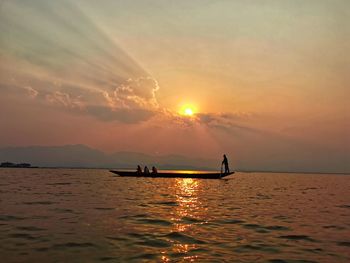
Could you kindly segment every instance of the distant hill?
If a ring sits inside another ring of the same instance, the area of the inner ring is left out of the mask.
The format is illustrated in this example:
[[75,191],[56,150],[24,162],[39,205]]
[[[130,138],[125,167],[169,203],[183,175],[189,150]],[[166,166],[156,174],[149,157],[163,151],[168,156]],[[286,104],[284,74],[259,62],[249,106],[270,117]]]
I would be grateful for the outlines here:
[[87,168],[134,168],[139,164],[143,166],[146,165],[150,166],[154,165],[161,169],[204,169],[208,170],[215,169],[217,170],[220,166],[220,160],[193,158],[177,155],[154,156],[141,153],[131,152],[117,152],[112,154],[108,154],[84,145],[65,145],[63,146],[40,146],[18,147],[12,147],[0,148],[0,162],[29,163],[34,166],[45,167],[58,167]]

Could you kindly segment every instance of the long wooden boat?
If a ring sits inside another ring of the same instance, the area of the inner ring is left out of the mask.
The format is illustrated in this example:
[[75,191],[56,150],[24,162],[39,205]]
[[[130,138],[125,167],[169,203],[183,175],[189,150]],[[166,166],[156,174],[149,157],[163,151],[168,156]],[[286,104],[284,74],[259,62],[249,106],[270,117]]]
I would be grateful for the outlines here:
[[159,172],[155,174],[152,173],[148,174],[143,174],[145,173],[140,174],[135,171],[126,171],[110,170],[110,172],[111,172],[118,175],[122,177],[139,177],[160,178],[191,178],[212,179],[219,179],[235,173],[233,172],[228,173],[206,172],[194,172],[190,171],[178,172]]

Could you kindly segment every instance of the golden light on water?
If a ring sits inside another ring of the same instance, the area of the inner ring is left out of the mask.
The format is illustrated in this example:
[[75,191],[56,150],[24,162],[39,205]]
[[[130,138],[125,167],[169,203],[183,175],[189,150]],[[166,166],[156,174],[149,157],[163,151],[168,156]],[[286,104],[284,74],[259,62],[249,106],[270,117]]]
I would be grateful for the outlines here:
[[176,198],[179,205],[175,210],[175,218],[172,218],[176,221],[175,226],[177,232],[183,232],[187,230],[193,224],[189,223],[183,222],[183,219],[194,218],[196,217],[196,214],[200,208],[200,203],[198,199],[197,192],[200,185],[198,180],[189,178],[183,179],[176,179],[176,190],[177,188]]
[[170,262],[170,259],[168,257],[164,256],[161,257],[163,263],[164,262]]
[[196,192],[199,185],[199,184],[198,180],[190,178],[183,178],[185,179],[180,179],[176,181],[178,189],[179,189],[179,195],[176,196],[181,200],[178,201],[182,201],[179,203],[186,204],[186,203],[195,204],[197,200]]
[[[195,226],[192,220],[196,220],[198,213],[202,212],[203,210],[200,200],[198,198],[198,192],[201,186],[200,181],[196,179],[186,178],[181,179],[175,179],[176,200],[179,206],[174,207],[173,216],[172,220],[174,221],[174,232],[182,233],[186,235],[187,231],[191,231],[190,229]],[[178,243],[174,243],[173,248],[174,253],[180,253],[184,255],[183,260],[187,262],[194,262],[197,258],[197,256],[187,254],[190,250],[197,249],[198,245],[185,242],[180,242]],[[190,171],[184,171],[185,173]]]

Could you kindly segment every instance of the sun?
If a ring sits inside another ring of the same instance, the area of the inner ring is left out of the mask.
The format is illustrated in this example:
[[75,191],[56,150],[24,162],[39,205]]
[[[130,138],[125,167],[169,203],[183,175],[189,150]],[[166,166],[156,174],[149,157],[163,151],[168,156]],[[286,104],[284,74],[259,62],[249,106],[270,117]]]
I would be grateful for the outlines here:
[[194,114],[193,110],[190,108],[186,108],[184,111],[184,115],[191,116]]
[[195,115],[196,113],[196,109],[193,105],[189,104],[184,104],[186,105],[182,105],[182,107],[180,109],[179,113],[184,116],[191,117]]

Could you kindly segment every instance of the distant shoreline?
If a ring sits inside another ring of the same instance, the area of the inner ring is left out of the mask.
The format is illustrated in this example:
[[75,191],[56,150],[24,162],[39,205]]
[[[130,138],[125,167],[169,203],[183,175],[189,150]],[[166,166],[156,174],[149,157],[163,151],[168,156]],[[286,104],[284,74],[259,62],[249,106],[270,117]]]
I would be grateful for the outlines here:
[[0,165],[1,168],[40,168],[37,166],[33,166],[29,163],[18,163],[6,162],[2,162]]

